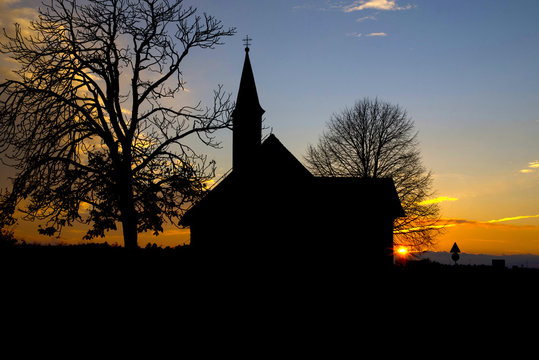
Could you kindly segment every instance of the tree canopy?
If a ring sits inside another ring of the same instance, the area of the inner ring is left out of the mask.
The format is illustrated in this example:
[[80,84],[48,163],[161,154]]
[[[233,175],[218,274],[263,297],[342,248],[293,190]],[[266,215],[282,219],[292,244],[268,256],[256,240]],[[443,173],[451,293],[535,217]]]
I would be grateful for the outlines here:
[[433,245],[441,227],[437,225],[439,210],[438,204],[424,202],[433,195],[432,185],[432,175],[422,164],[421,156],[413,121],[409,117],[404,109],[397,105],[375,99],[364,98],[356,102],[352,108],[347,108],[340,112],[333,114],[327,125],[327,129],[320,137],[317,144],[308,148],[305,159],[310,170],[315,174],[321,176],[336,176],[370,178],[392,178],[406,216],[395,221],[394,229],[395,239],[398,244],[407,245],[417,250],[422,250]]
[[26,219],[47,219],[47,227],[41,232],[53,234],[76,221],[92,224],[84,238],[101,237],[121,222],[126,247],[137,247],[137,233],[144,231],[161,232],[165,221],[176,223],[187,206],[204,192],[204,182],[213,176],[214,163],[191,147],[194,139],[210,146],[218,146],[214,132],[230,126],[231,100],[219,85],[213,93],[213,105],[182,104],[178,96],[184,89],[183,63],[187,55],[195,49],[211,49],[222,43],[222,38],[235,34],[235,28],[224,29],[220,21],[191,7],[185,7],[182,0],[52,0],[40,8],[38,18],[32,22],[29,33],[17,25],[10,31],[4,29],[5,39],[0,49],[20,65],[9,78],[0,83],[0,151],[2,161],[18,170],[11,189],[2,191],[0,201],[0,225],[13,224],[16,207],[22,211]]

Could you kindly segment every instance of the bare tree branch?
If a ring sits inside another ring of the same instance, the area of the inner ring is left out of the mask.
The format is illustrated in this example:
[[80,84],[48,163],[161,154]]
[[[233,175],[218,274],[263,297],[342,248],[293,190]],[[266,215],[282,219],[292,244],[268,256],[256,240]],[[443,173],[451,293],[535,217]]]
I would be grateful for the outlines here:
[[413,122],[401,107],[377,100],[365,99],[356,102],[354,106],[332,116],[327,126],[327,131],[322,134],[316,146],[309,146],[305,159],[310,169],[314,174],[322,176],[343,176],[367,178],[389,177],[393,179],[406,216],[395,221],[394,231],[396,243],[411,246],[419,251],[431,247],[442,228],[438,226],[439,208],[437,204],[421,205],[419,204],[433,195],[432,186],[432,174],[423,167]]
[[[85,238],[101,236],[121,222],[126,247],[137,247],[137,232],[145,231],[162,232],[164,220],[177,223],[187,204],[198,198],[204,190],[204,182],[213,175],[215,164],[196,152],[188,144],[197,139],[210,146],[219,146],[213,135],[215,131],[230,127],[230,113],[232,103],[220,86],[214,94],[214,105],[205,109],[201,104],[176,106],[184,85],[182,65],[187,55],[195,49],[212,48],[221,43],[221,38],[234,35],[235,29],[224,30],[220,21],[206,14],[201,17],[193,7],[183,7],[183,0],[52,0],[40,9],[38,19],[31,24],[31,35],[25,36],[17,24],[11,33],[4,29],[6,42],[0,45],[0,51],[10,55],[20,66],[15,72],[17,77],[0,83],[0,151],[2,162],[11,164],[18,172],[11,190],[0,194],[0,225],[12,223],[14,211],[18,205],[28,219],[44,219],[48,221],[47,234],[51,226],[58,230],[76,221],[92,224]],[[21,199],[26,199],[24,208]]]

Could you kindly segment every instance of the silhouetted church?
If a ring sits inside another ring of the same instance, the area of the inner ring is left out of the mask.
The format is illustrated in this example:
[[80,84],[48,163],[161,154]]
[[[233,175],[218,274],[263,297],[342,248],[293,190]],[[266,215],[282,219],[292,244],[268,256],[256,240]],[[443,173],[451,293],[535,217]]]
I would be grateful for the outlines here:
[[348,258],[357,258],[358,262],[393,264],[393,223],[396,217],[404,215],[393,181],[389,179],[368,179],[333,177],[315,177],[291,154],[275,135],[271,134],[262,143],[262,116],[264,112],[259,102],[254,78],[249,57],[249,48],[247,47],[235,110],[232,115],[233,123],[233,170],[183,216],[182,225],[190,227],[192,248],[220,251],[230,251],[248,256],[259,255],[277,256],[292,253],[296,256],[319,254],[344,255]]

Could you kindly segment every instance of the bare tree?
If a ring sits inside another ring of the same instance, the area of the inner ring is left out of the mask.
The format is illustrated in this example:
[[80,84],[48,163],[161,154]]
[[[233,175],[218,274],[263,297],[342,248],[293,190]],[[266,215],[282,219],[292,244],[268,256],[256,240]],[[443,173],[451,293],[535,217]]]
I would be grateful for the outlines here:
[[223,37],[233,35],[236,29],[223,30],[221,22],[206,14],[198,15],[197,9],[182,6],[183,0],[53,0],[40,8],[38,19],[31,23],[29,35],[17,25],[10,33],[4,29],[6,39],[0,48],[20,65],[12,79],[6,79],[0,85],[0,152],[2,161],[18,169],[12,189],[0,193],[0,221],[2,225],[14,222],[14,210],[19,207],[27,220],[46,219],[48,224],[41,233],[53,234],[76,221],[92,225],[85,238],[101,237],[121,221],[125,248],[136,248],[138,233],[144,231],[162,232],[164,220],[176,223],[188,204],[203,193],[205,181],[213,176],[214,164],[193,150],[193,140],[200,140],[208,146],[218,146],[213,132],[230,126],[231,100],[219,87],[214,93],[212,106],[204,107],[200,104],[180,106],[177,95],[184,90],[183,63],[189,52],[196,48],[211,48],[220,44]]
[[354,106],[332,116],[328,124],[327,131],[322,134],[316,146],[309,146],[305,159],[309,168],[317,176],[341,176],[367,178],[376,178],[389,177],[393,179],[406,216],[396,220],[394,230],[396,243],[413,247],[417,251],[425,249],[433,245],[436,236],[441,230],[436,224],[439,212],[438,205],[423,202],[432,196],[432,175],[423,167],[413,122],[401,107],[382,101],[365,98],[356,102]]

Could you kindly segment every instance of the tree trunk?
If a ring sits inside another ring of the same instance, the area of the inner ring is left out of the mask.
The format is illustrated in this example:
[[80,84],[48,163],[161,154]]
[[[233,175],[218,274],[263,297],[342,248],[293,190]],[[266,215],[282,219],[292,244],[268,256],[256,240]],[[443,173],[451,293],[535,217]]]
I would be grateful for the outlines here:
[[121,200],[121,218],[124,241],[124,247],[130,250],[138,248],[138,239],[137,222],[137,218],[135,209],[134,205],[132,192],[128,193],[128,191],[122,191]]
[[136,214],[134,210],[130,211],[130,209],[126,209],[123,206],[122,213],[122,218],[121,218],[125,249],[132,250],[138,248],[138,236]]
[[138,233],[137,228],[138,222],[133,195],[133,177],[129,161],[125,161],[128,165],[124,166],[120,174],[119,204],[120,206],[121,218],[124,241],[124,247],[129,250],[138,249]]

